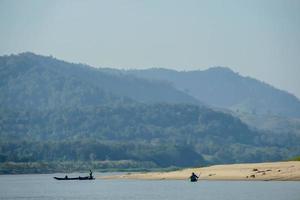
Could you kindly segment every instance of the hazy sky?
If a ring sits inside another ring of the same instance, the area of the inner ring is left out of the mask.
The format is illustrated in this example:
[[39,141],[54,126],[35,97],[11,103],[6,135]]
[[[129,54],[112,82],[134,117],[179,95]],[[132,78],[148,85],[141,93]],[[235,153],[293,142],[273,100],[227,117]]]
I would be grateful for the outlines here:
[[0,55],[30,51],[38,54],[49,55],[72,62],[79,62],[101,67],[126,68],[138,68],[161,67],[183,70],[198,69],[206,69],[213,66],[227,66],[243,75],[250,76],[262,80],[279,88],[284,89],[300,97],[300,0],[256,0],[216,1],[184,0],[180,1],[172,0],[142,0],[98,1],[84,0],[80,1],[32,0],[0,0]]

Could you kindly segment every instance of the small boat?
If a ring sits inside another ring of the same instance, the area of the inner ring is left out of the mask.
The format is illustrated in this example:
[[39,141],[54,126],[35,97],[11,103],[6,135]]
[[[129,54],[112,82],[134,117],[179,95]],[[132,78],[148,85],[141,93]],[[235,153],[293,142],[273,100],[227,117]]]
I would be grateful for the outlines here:
[[58,177],[53,177],[54,179],[59,180],[93,180],[96,178],[88,176],[82,177],[78,176],[80,177],[69,178],[69,177],[60,178]]
[[197,182],[199,180],[196,178],[190,178],[190,181],[193,182]]

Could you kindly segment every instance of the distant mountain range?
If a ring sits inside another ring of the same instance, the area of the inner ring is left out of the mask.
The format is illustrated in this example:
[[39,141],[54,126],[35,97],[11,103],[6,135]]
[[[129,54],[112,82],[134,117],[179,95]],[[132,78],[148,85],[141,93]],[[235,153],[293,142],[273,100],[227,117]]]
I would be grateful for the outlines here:
[[[94,68],[86,65],[70,63],[53,58],[29,53],[23,53],[18,55],[4,56],[0,57],[0,162],[24,162],[93,161],[102,160],[111,161],[128,160],[147,164],[147,166],[165,167],[172,166],[192,166],[210,163],[226,163],[280,160],[300,154],[300,136],[297,131],[278,132],[262,131],[250,128],[238,118],[249,119],[260,113],[274,113],[286,116],[298,116],[299,100],[292,95],[250,78],[242,77],[228,69],[216,68],[204,71],[182,72],[162,69],[134,70],[129,71],[99,68]],[[214,106],[232,110],[236,112],[217,111]],[[247,117],[238,116],[243,112],[252,114]],[[298,120],[295,119],[293,128],[297,130]]]
[[131,74],[141,78],[145,78],[149,80],[161,80],[166,81],[173,85],[176,88],[192,96],[198,100],[212,106],[229,109],[238,112],[243,112],[261,115],[276,115],[288,117],[300,117],[300,101],[293,95],[281,90],[275,88],[261,81],[248,77],[244,77],[234,72],[228,68],[220,67],[215,67],[202,71],[177,71],[165,69],[158,69],[134,70],[124,71],[124,73]]
[[113,75],[105,73],[98,69],[90,67],[85,65],[69,63],[55,59],[51,57],[39,56],[32,53],[23,53],[18,55],[0,57],[0,104],[4,107],[26,108],[37,109],[52,109],[58,107],[66,107],[79,104],[84,105],[96,105],[111,104],[115,102],[135,100],[139,102],[150,103],[161,102],[178,103],[201,104],[198,100],[183,92],[174,88],[169,84],[162,82],[145,80],[131,75]]
[[[32,53],[23,53],[18,55],[6,56],[0,58],[1,82],[0,95],[2,95],[0,99],[2,105],[20,106],[24,107],[24,97],[20,96],[20,99],[10,98],[11,95],[25,93],[29,99],[31,95],[35,100],[30,104],[37,106],[36,101],[43,101],[44,96],[41,91],[48,94],[47,99],[48,103],[60,105],[69,104],[73,101],[79,101],[84,104],[89,104],[110,103],[120,98],[114,98],[115,96],[126,98],[146,103],[164,102],[173,103],[184,103],[202,105],[203,103],[209,106],[228,109],[237,112],[264,115],[274,115],[300,118],[300,101],[293,95],[281,90],[279,90],[265,83],[252,78],[241,76],[228,68],[220,67],[216,67],[201,71],[178,71],[166,69],[126,70],[120,70],[90,67],[86,65],[69,63],[49,57],[39,56]],[[62,92],[65,96],[52,100],[57,94],[53,94],[52,91]],[[83,84],[88,87],[88,90],[74,90],[74,87],[79,87]],[[82,99],[71,98],[80,93]],[[54,107],[54,105],[42,105],[49,108]],[[9,87],[18,85],[18,87],[12,88]],[[69,90],[71,86],[73,90]],[[48,87],[50,82],[51,87]]]

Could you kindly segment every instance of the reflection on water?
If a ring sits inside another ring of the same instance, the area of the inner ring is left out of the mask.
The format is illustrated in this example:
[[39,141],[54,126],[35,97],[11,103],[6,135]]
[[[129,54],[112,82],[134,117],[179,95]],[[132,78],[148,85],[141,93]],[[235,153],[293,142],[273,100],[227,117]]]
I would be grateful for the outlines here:
[[[242,200],[299,200],[300,196],[300,182],[277,182],[247,181],[200,181],[196,183],[191,183],[187,181],[154,181],[132,180],[107,180],[97,179],[93,181],[57,181],[52,178],[54,176],[64,176],[64,174],[54,174],[50,175],[0,175],[0,199],[42,199],[46,200],[51,199],[74,200],[72,199],[83,200],[102,199],[113,200],[119,199],[126,200],[159,200],[163,199],[182,200],[192,199],[211,200],[233,200],[235,199]],[[104,174],[95,174],[97,178]],[[70,176],[77,176],[80,174],[71,174]],[[81,174],[83,177],[85,174]]]

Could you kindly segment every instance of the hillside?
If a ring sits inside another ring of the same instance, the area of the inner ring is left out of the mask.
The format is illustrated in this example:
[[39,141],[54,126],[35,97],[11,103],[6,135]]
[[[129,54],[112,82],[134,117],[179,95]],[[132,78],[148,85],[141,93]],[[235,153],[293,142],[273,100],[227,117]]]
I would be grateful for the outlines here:
[[202,71],[178,71],[162,69],[132,70],[124,71],[124,73],[132,74],[138,77],[146,78],[150,80],[163,80],[169,82],[176,88],[181,90],[203,102],[209,105],[222,108],[230,109],[234,111],[263,115],[278,115],[288,117],[300,117],[300,101],[293,95],[281,90],[279,90],[265,83],[249,77],[244,77],[232,71],[228,68],[220,67],[215,67]]
[[239,118],[245,123],[249,126],[257,128],[261,130],[270,131],[274,133],[289,134],[291,134],[300,135],[300,118],[296,118],[284,117],[276,115],[255,115],[247,113],[243,113],[239,112],[240,113],[231,113],[235,116]]
[[80,105],[91,106],[124,102],[135,101],[149,103],[167,102],[170,103],[184,103],[201,104],[196,99],[176,89],[165,83],[145,80],[128,75],[114,75],[102,72],[98,69],[83,65],[70,63],[58,60],[51,57],[40,56],[32,53],[23,53],[18,55],[4,56],[0,57],[0,105],[6,108],[53,109],[59,107],[71,107]]
[[227,163],[273,161],[280,160],[300,154],[300,135],[292,134],[271,134],[267,132],[251,129],[238,118],[223,112],[218,112],[204,106],[196,99],[162,81],[146,80],[129,75],[117,70],[98,69],[83,65],[64,62],[50,57],[39,56],[31,53],[0,57],[0,162],[0,173],[13,173],[9,167],[11,162],[17,162],[18,172],[25,166],[53,166],[53,163],[68,163],[79,162],[98,163],[109,162],[109,166],[117,167],[122,166],[146,167],[195,166],[211,163]]
[[122,104],[122,105],[91,107],[82,107],[62,109],[47,111],[19,111],[1,110],[0,119],[1,130],[0,135],[0,161],[5,162],[11,161],[18,162],[58,161],[74,161],[83,160],[87,161],[100,160],[133,160],[143,162],[153,162],[154,165],[162,167],[173,166],[195,166],[200,164],[213,163],[258,162],[269,160],[281,160],[287,157],[292,157],[300,154],[300,136],[292,135],[280,136],[251,130],[238,119],[226,114],[191,105],[148,104]]

